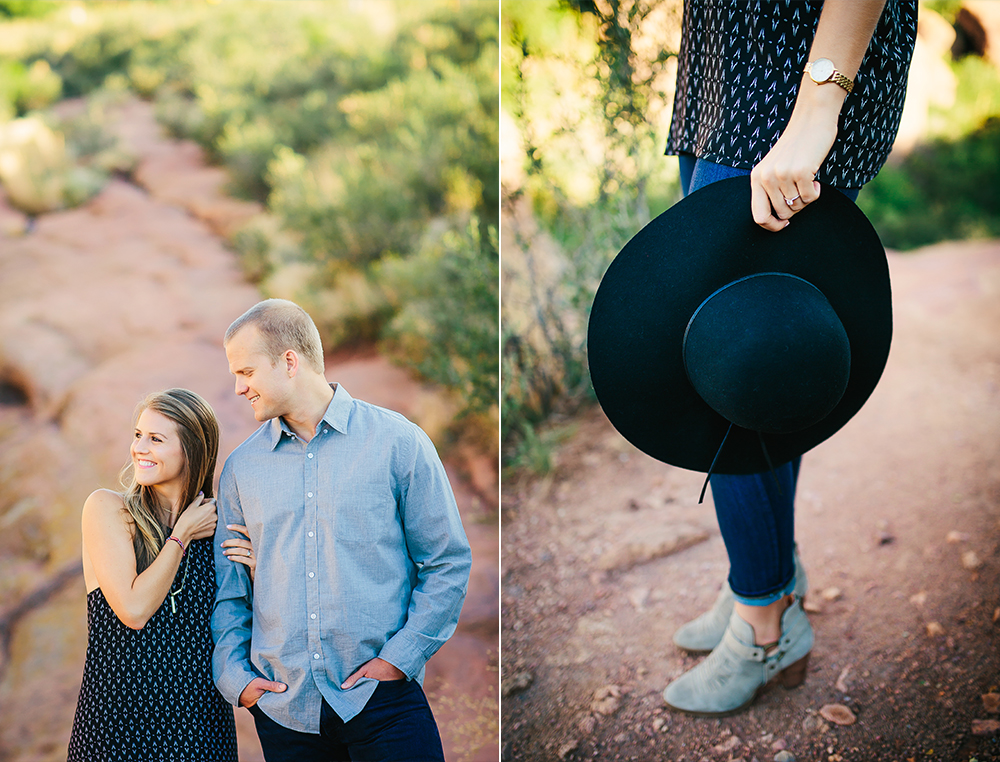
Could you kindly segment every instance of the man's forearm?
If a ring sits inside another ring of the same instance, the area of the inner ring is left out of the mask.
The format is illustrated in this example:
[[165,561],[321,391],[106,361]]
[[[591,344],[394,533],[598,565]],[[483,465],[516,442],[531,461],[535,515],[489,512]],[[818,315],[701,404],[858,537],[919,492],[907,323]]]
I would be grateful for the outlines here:
[[454,634],[467,591],[471,559],[471,552],[463,534],[461,538],[453,538],[443,558],[435,565],[424,565],[419,574],[417,584],[411,596],[406,624],[390,638],[380,652],[379,657],[400,669],[411,679],[416,676],[430,657]]
[[245,525],[245,520],[238,499],[232,472],[224,468],[220,483],[218,506],[218,519],[214,544],[217,593],[211,619],[214,644],[213,655],[213,676],[220,693],[230,703],[236,707],[242,691],[257,674],[251,663],[251,645],[253,614],[253,590],[246,567],[232,562],[225,556],[222,542],[235,534],[226,528],[228,524]]
[[[236,568],[224,568],[217,573],[218,593],[211,620],[212,629],[215,645],[213,651],[213,675],[219,691],[230,704],[237,705],[240,694],[253,678],[259,676],[251,663],[252,599],[239,583]],[[222,563],[229,567],[236,566],[223,557]]]

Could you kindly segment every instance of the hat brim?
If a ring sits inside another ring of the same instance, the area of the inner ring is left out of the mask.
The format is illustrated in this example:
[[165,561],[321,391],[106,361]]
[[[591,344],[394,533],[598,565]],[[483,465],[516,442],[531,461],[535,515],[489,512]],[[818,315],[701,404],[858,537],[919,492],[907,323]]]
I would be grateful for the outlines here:
[[[746,474],[767,471],[767,455],[775,465],[792,460],[833,435],[859,411],[876,387],[888,357],[892,331],[891,292],[886,254],[874,228],[852,201],[832,187],[823,187],[820,198],[795,215],[787,228],[775,234],[760,227],[751,218],[749,177],[721,180],[697,190],[650,222],[623,247],[604,275],[593,304],[588,331],[588,357],[592,382],[599,403],[615,428],[637,448],[662,461],[685,469],[707,472],[718,453],[715,473]],[[760,272],[785,272],[816,285],[834,308],[850,341],[851,373],[842,399],[824,419],[802,430],[786,434],[761,434],[734,426],[721,453],[719,448],[731,424],[703,401],[687,378],[683,364],[683,335],[692,314],[711,293],[737,279]]]

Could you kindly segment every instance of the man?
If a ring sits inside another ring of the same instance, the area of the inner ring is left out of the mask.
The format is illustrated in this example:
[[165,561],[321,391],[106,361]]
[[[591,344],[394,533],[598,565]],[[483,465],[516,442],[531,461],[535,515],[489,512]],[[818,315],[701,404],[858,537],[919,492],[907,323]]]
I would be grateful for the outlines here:
[[[467,588],[472,555],[446,475],[429,437],[401,415],[352,398],[343,386],[326,382],[320,336],[308,313],[292,302],[272,298],[255,305],[229,327],[224,343],[237,394],[247,399],[261,425],[227,460],[220,481],[216,543],[217,599],[212,619],[215,681],[226,700],[251,709],[267,762],[286,760],[444,760],[439,734],[421,687],[426,662],[454,632]],[[235,536],[226,525],[246,525],[258,562],[252,579],[247,566],[228,561],[219,543]]]

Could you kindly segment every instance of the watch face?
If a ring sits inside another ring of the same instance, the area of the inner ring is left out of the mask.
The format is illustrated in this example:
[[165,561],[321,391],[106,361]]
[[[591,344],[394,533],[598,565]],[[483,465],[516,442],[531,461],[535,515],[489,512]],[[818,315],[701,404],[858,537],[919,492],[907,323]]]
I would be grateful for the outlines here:
[[833,74],[834,70],[834,65],[830,59],[820,58],[812,63],[810,73],[811,78],[816,82],[827,82]]

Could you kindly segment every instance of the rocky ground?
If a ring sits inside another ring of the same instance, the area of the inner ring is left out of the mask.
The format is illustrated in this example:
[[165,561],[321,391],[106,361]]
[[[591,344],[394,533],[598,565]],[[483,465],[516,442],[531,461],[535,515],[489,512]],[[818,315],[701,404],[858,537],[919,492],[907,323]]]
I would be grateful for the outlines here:
[[799,761],[845,762],[937,760],[964,762],[1000,759],[1000,622],[1000,242],[941,244],[913,254],[890,254],[896,327],[892,352],[882,381],[867,405],[842,431],[804,457],[797,504],[797,538],[810,583],[807,605],[817,638],[806,683],[792,692],[771,685],[744,714],[724,719],[695,719],[665,710],[662,688],[701,658],[684,655],[670,641],[675,628],[709,607],[729,570],[710,501],[696,505],[703,476],[657,463],[623,441],[597,409],[565,425],[567,440],[557,451],[555,471],[542,480],[502,485],[502,760],[525,762],[545,760]]
[[[132,409],[147,392],[178,385],[203,393],[219,415],[223,435],[220,456],[224,457],[258,425],[234,392],[220,340],[230,322],[261,297],[245,279],[224,237],[259,212],[258,206],[226,197],[224,172],[209,165],[194,143],[166,139],[157,127],[150,104],[127,100],[110,111],[108,125],[138,159],[132,176],[114,178],[100,194],[81,207],[28,220],[0,199],[0,726],[0,760],[42,762],[64,760],[86,650],[86,607],[80,563],[80,510],[87,495],[98,486],[112,487],[127,455]],[[445,459],[474,552],[472,584],[456,635],[428,665],[426,688],[439,721],[449,760],[479,762],[497,758],[498,541],[496,461],[468,449],[453,449]],[[399,410],[435,434],[449,418],[449,402],[372,351],[330,357],[327,374],[361,398]],[[236,711],[242,760],[262,760],[248,712]],[[81,105],[70,101],[61,107],[70,112]]]

